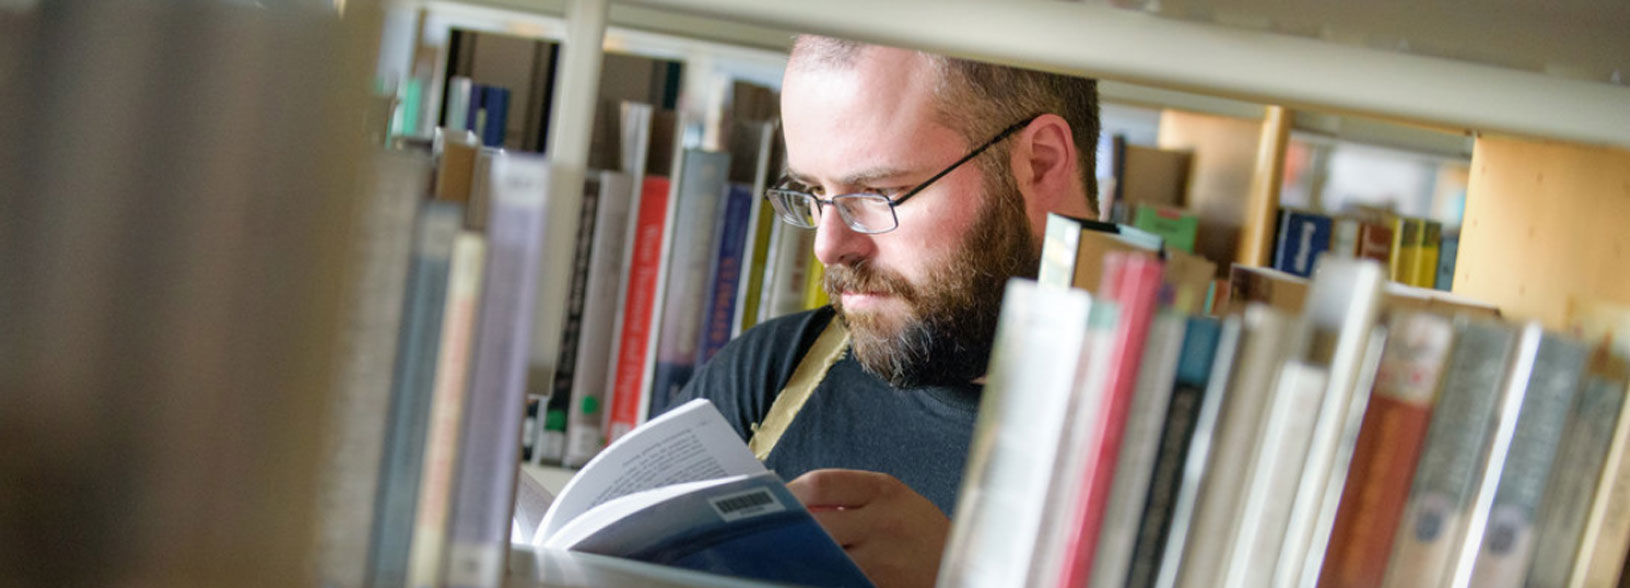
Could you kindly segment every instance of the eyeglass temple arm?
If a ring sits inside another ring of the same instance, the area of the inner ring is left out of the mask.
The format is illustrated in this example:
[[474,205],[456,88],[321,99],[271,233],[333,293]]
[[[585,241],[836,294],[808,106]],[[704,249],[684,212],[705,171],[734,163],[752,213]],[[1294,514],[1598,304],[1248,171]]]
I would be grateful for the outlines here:
[[978,156],[984,151],[1014,133],[1026,127],[1041,115],[1035,115],[1015,124],[1011,125],[949,166],[920,184],[915,188],[891,202],[892,205],[897,206],[928,187],[938,180],[952,172],[968,161]]

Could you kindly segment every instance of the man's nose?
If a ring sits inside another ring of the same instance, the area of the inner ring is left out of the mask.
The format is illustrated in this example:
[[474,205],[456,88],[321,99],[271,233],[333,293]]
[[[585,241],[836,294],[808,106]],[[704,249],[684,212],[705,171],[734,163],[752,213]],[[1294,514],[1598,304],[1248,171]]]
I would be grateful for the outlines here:
[[825,266],[842,265],[854,265],[868,258],[873,254],[875,246],[871,235],[855,231],[845,223],[835,206],[825,206],[816,225],[815,255]]

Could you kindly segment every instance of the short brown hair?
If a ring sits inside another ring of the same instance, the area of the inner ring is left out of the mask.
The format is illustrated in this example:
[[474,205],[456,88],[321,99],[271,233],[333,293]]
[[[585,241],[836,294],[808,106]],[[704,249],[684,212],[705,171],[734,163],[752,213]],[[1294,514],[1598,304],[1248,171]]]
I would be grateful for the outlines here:
[[[947,126],[959,132],[971,146],[983,142],[1007,126],[1031,116],[1048,113],[1059,115],[1069,124],[1077,152],[1077,163],[1089,211],[1097,212],[1096,151],[1100,129],[1098,96],[1094,79],[1045,72],[924,53],[937,70],[939,82],[935,89],[937,108]],[[793,64],[804,63],[840,67],[852,64],[862,50],[871,45],[855,41],[812,35],[800,35],[792,46]],[[992,148],[999,156],[981,159],[979,163],[987,172],[1006,172],[1006,145],[997,145]]]

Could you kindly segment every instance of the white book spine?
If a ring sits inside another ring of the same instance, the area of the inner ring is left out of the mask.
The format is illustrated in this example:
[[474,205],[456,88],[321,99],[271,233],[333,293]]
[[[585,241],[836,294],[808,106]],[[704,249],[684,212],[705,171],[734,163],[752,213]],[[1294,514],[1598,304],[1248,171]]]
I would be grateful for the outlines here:
[[[569,467],[581,466],[597,452],[603,439],[604,415],[607,406],[605,394],[610,387],[610,368],[619,285],[627,273],[619,270],[627,246],[626,229],[632,214],[634,180],[627,173],[603,172],[600,183],[601,191],[583,311],[571,394],[573,399],[568,418],[568,434],[563,462]],[[600,407],[599,413],[586,413],[585,403]]]
[[1324,396],[1328,375],[1324,369],[1301,361],[1289,361],[1281,370],[1263,426],[1255,457],[1250,465],[1238,530],[1232,543],[1222,586],[1242,588],[1268,586],[1271,582],[1311,440],[1320,404]]
[[939,577],[940,586],[1002,587],[1024,584],[1038,548],[1048,490],[1056,481],[1055,465],[1064,431],[1064,418],[1073,393],[1092,304],[1090,296],[1079,290],[1043,288],[1030,281],[1014,280],[1009,283],[988,378],[967,472]]

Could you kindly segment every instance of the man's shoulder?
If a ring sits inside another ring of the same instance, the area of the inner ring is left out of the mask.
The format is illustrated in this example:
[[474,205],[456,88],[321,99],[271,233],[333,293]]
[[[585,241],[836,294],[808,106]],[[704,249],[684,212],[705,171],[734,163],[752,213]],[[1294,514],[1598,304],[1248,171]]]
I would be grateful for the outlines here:
[[758,421],[767,410],[776,393],[784,386],[804,355],[835,315],[829,306],[768,320],[757,325],[730,342],[696,372],[676,399],[675,405],[693,398],[706,398],[712,400],[745,440],[750,423]]

